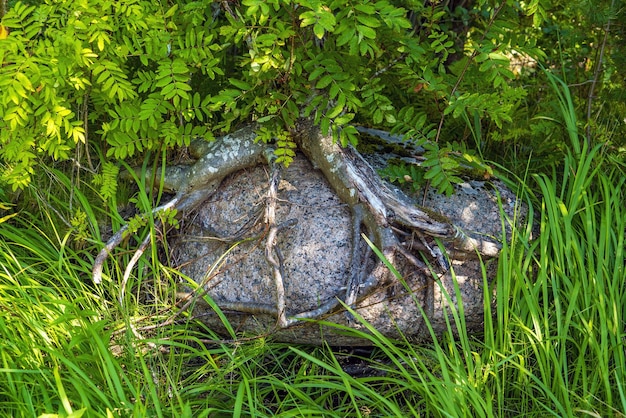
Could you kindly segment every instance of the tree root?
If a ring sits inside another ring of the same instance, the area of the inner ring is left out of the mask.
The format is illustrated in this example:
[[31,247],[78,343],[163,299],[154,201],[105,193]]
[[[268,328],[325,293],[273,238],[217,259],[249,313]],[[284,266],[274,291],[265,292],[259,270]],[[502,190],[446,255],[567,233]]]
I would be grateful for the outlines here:
[[[153,210],[152,215],[164,210],[173,209],[190,211],[213,194],[223,179],[231,173],[256,165],[263,161],[267,147],[254,141],[256,137],[251,126],[207,145],[204,150],[204,154],[193,166],[181,167],[173,167],[165,178],[163,186],[165,190],[177,192],[174,198],[165,204]],[[97,284],[101,283],[103,266],[110,253],[122,243],[129,225],[125,225],[117,233],[112,236],[96,257],[92,271],[93,282]]]
[[[95,284],[100,284],[102,281],[102,272],[104,263],[112,251],[121,244],[126,235],[125,235],[128,230],[129,225],[127,224],[111,237],[104,247],[99,253],[94,261],[92,272],[92,278]],[[179,204],[182,196],[178,195],[165,204],[156,208],[152,212],[152,216],[162,211],[174,208]],[[129,265],[132,268],[141,255],[140,253],[139,256],[133,259]],[[141,248],[137,251],[142,253],[144,251]]]
[[[428,277],[432,272],[410,249],[420,249],[444,270],[450,269],[446,254],[442,254],[438,246],[429,243],[428,239],[437,238],[449,243],[457,250],[467,253],[477,252],[483,256],[497,256],[499,249],[498,243],[471,236],[454,225],[445,217],[416,206],[400,191],[383,182],[375,171],[352,146],[341,148],[330,137],[323,135],[308,121],[302,121],[295,135],[298,145],[316,168],[320,169],[339,198],[351,208],[353,216],[351,260],[345,287],[345,294],[338,294],[311,310],[288,316],[285,296],[283,258],[276,241],[279,232],[293,224],[294,220],[276,223],[276,206],[281,170],[273,161],[272,149],[263,144],[256,143],[252,127],[236,132],[208,145],[202,156],[193,166],[173,168],[165,178],[164,188],[178,192],[172,200],[154,210],[152,214],[169,209],[190,211],[213,194],[223,179],[229,174],[263,162],[268,163],[270,168],[269,188],[266,196],[264,221],[266,226],[265,258],[272,271],[276,303],[218,302],[220,308],[244,313],[274,315],[279,328],[286,328],[303,319],[317,319],[336,310],[342,301],[349,307],[354,307],[357,302],[393,279],[382,262],[378,261],[369,272],[368,262],[370,248],[362,259],[361,231],[362,225],[390,264],[396,265],[398,256]],[[95,259],[93,270],[94,283],[101,283],[104,262],[110,254],[122,241],[129,226],[124,226],[106,244]],[[125,286],[132,269],[151,240],[149,235],[142,243],[125,270],[120,297],[122,301]],[[400,237],[418,238],[413,243],[401,242]],[[432,296],[432,282],[425,291]]]
[[271,170],[271,174],[267,196],[265,222],[269,230],[266,242],[265,257],[273,272],[274,277],[276,304],[276,314],[279,327],[287,327],[286,309],[285,294],[283,278],[284,277],[283,258],[279,248],[276,245],[276,240],[279,229],[276,224],[275,214],[278,191],[278,185],[280,181],[280,167],[275,164],[274,159],[270,158],[269,163]]
[[[346,288],[345,303],[349,307],[353,308],[357,300],[358,296],[359,287],[363,279],[363,275],[367,269],[366,262],[368,255],[362,261],[359,254],[360,244],[361,224],[364,217],[364,208],[362,204],[357,204],[352,209],[352,241],[351,264],[350,271],[347,273],[349,277]],[[347,317],[350,321],[354,318],[348,314]]]

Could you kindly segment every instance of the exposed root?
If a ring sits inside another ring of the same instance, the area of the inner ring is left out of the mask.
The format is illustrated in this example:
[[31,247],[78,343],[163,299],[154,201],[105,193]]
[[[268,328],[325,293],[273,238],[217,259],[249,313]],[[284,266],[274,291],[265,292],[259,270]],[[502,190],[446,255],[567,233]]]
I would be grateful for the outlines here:
[[[319,319],[334,312],[341,304],[341,298],[342,294],[337,294],[316,308],[309,311],[302,312],[289,316],[285,315],[285,317],[282,324],[278,324],[280,328],[287,328],[296,324],[301,320],[310,319]],[[279,308],[274,304],[253,303],[241,302],[219,302],[220,309],[233,311],[250,314],[259,314],[270,315],[278,318],[280,314]],[[377,279],[373,275],[369,275],[368,280],[359,285],[360,294],[367,295],[377,288],[379,284]]]
[[145,251],[151,241],[151,233],[149,233],[143,241],[140,246],[135,253],[126,267],[125,270],[120,288],[119,299],[120,306],[122,307],[125,293],[126,286],[133,268]]
[[[307,119],[297,131],[303,133],[297,137],[299,146],[313,164],[321,170],[341,200],[353,207],[361,203],[367,207],[369,215],[364,217],[364,222],[370,230],[397,225],[434,237],[440,238],[451,243],[455,248],[466,253],[477,252],[484,256],[495,257],[499,254],[500,245],[496,242],[471,236],[459,228],[444,216],[432,214],[427,210],[418,207],[400,191],[392,188],[380,179],[377,173],[369,164],[352,146],[340,147],[331,137],[323,135]],[[375,237],[375,243],[382,248],[382,237]]]
[[[264,208],[260,205],[248,213],[248,220],[243,224],[239,230],[232,234],[228,235],[224,235],[212,230],[202,232],[207,232],[212,235],[193,236],[191,235],[185,235],[179,242],[195,242],[218,241],[227,244],[232,244],[243,240],[260,238],[259,233],[251,234],[251,232],[257,224],[261,222],[264,215]],[[264,235],[267,232],[263,232]]]
[[[384,262],[378,261],[372,266],[368,265],[371,253],[369,247],[363,255],[360,244],[362,227],[392,266],[397,266],[398,255],[428,278],[433,274],[426,264],[415,255],[416,250],[423,252],[444,270],[450,269],[447,259],[438,246],[432,245],[432,237],[444,240],[453,247],[467,253],[478,252],[484,256],[497,256],[500,247],[496,242],[469,235],[453,224],[444,216],[435,215],[417,206],[401,192],[384,183],[373,168],[351,147],[342,148],[329,137],[320,134],[317,128],[305,123],[299,130],[298,145],[313,164],[322,171],[339,198],[351,208],[353,216],[351,260],[344,293],[335,295],[312,310],[289,315],[286,307],[284,260],[277,242],[278,233],[296,223],[296,219],[276,223],[276,209],[281,171],[273,162],[271,150],[267,145],[255,143],[255,138],[250,128],[207,145],[203,155],[194,166],[174,169],[171,176],[166,176],[164,188],[177,191],[175,198],[152,211],[152,215],[167,209],[192,210],[200,203],[211,196],[225,177],[232,173],[263,162],[269,163],[271,173],[265,205],[265,258],[272,272],[275,289],[275,303],[250,303],[218,301],[220,309],[237,311],[244,313],[274,315],[278,328],[286,328],[304,319],[317,319],[336,311],[342,303],[351,308],[385,284],[394,280]],[[93,276],[94,283],[101,283],[103,266],[109,254],[122,242],[128,229],[126,224],[109,240],[94,261]],[[125,269],[120,292],[120,304],[132,270],[153,238],[148,234]],[[236,242],[248,235],[260,219],[260,213],[233,235],[228,237],[205,237],[188,239],[214,239],[226,242]],[[426,315],[432,312],[433,284],[431,279],[426,287]],[[399,241],[414,237],[418,240],[409,244]]]
[[[345,304],[353,309],[358,297],[359,287],[362,281],[367,265],[367,256],[362,260],[360,255],[361,225],[363,221],[365,208],[360,203],[352,208],[352,246],[350,270],[348,272],[348,281],[346,287]],[[348,313],[347,318],[350,322],[354,319],[352,315]]]
[[[171,167],[165,177],[164,189],[178,192],[171,201],[151,211],[153,215],[161,211],[169,209],[176,209],[180,211],[193,210],[197,205],[211,196],[225,177],[232,173],[257,164],[262,160],[267,149],[266,145],[256,143],[253,128],[249,127],[208,144],[203,147],[204,155],[191,167]],[[102,283],[102,275],[103,265],[109,255],[123,240],[129,225],[124,225],[117,233],[112,236],[97,256],[94,262],[92,280],[97,284]]]
[[[115,234],[109,239],[104,248],[100,251],[95,260],[92,271],[92,277],[95,284],[100,284],[102,280],[102,275],[103,265],[111,252],[122,242],[125,237],[125,233],[130,225],[126,224]],[[178,195],[165,204],[154,209],[151,213],[154,215],[161,211],[173,208],[175,208],[182,198]]]
[[287,326],[285,294],[283,278],[284,274],[282,255],[279,248],[276,245],[276,240],[279,229],[276,224],[275,216],[278,187],[280,180],[280,168],[270,159],[271,174],[267,196],[265,222],[269,230],[266,242],[265,257],[273,272],[275,288],[276,304],[276,314],[279,327],[283,328]]
[[439,265],[443,270],[447,271],[450,267],[449,263],[439,247],[434,247],[429,244],[423,234],[419,232],[415,232],[415,234],[418,238],[431,257],[436,260]]

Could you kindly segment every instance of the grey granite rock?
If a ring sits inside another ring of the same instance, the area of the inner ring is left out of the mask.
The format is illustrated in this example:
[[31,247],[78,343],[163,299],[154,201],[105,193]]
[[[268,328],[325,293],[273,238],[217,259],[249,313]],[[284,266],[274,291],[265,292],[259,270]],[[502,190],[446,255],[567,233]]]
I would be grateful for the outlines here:
[[[182,272],[208,290],[208,294],[218,305],[226,303],[274,303],[275,299],[272,271],[265,258],[264,226],[262,219],[268,180],[268,168],[261,165],[234,173],[225,179],[214,194],[197,209],[184,215],[182,229],[171,245],[173,259]],[[341,202],[322,175],[301,154],[287,169],[283,170],[276,216],[277,222],[296,223],[281,230],[276,244],[283,256],[285,290],[288,316],[312,309],[344,292],[350,271],[352,225],[350,208]],[[445,248],[450,256],[452,269],[442,269],[433,258],[428,258],[437,274],[433,277],[400,260],[398,267],[403,277],[403,281],[381,280],[375,292],[358,301],[357,312],[380,332],[388,337],[397,338],[402,334],[411,339],[429,339],[430,335],[422,317],[425,312],[438,336],[446,330],[446,316],[461,298],[468,332],[482,332],[485,294],[491,299],[492,292],[485,288],[496,273],[497,259],[485,259],[488,277],[484,277],[477,255],[459,252],[449,245]],[[431,211],[445,213],[451,221],[469,234],[488,236],[497,241],[502,237],[500,212],[496,198],[500,195],[505,212],[512,219],[516,201],[515,196],[499,182],[470,181],[457,187],[457,193],[448,198],[428,191],[424,205]],[[236,330],[250,334],[271,334],[273,339],[286,342],[320,344],[323,340],[332,345],[368,345],[368,340],[343,335],[334,328],[309,321],[284,329],[276,329],[276,319],[270,315],[244,313],[225,309],[226,316]],[[194,312],[216,330],[225,328],[207,303],[198,303]],[[359,323],[350,321],[344,312],[336,312],[323,319],[342,325],[363,329]],[[381,269],[378,261],[372,254],[361,263],[368,270]],[[407,246],[420,240],[415,236],[406,236]],[[366,243],[360,240],[361,254],[366,255]],[[227,239],[236,236],[237,243]],[[431,239],[431,247],[437,247]]]

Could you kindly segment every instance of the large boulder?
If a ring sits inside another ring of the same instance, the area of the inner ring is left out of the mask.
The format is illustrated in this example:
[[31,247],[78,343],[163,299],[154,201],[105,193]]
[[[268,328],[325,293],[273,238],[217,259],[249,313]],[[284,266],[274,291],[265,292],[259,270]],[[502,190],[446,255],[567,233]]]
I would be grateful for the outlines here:
[[[234,173],[225,178],[207,200],[183,216],[182,227],[170,246],[177,267],[207,292],[193,307],[194,313],[215,330],[225,330],[222,322],[204,298],[209,298],[222,309],[233,328],[248,335],[270,335],[277,341],[318,344],[324,341],[331,345],[365,345],[368,341],[341,333],[337,328],[306,320],[286,328],[277,327],[277,318],[260,308],[256,313],[254,307],[276,302],[274,271],[266,260],[264,239],[267,231],[263,218],[268,186],[269,171],[267,165],[258,165]],[[395,262],[402,279],[393,278],[361,238],[357,243],[363,256],[361,267],[369,272],[368,281],[377,281],[368,294],[359,296],[355,311],[385,336],[396,338],[401,335],[418,340],[431,338],[424,316],[428,318],[437,337],[446,331],[451,311],[462,305],[468,332],[481,333],[484,320],[484,297],[493,298],[489,287],[497,268],[497,258],[479,257],[478,252],[456,250],[452,242],[442,242],[448,255],[444,263],[431,255],[438,250],[436,240],[409,232],[402,237],[403,246],[428,262],[431,273],[400,258]],[[311,165],[308,159],[299,153],[292,164],[284,170],[279,184],[276,221],[285,225],[279,232],[275,247],[281,257],[287,316],[315,309],[330,300],[343,297],[354,265],[351,261],[353,242],[352,210],[337,197],[323,174]],[[504,237],[500,207],[511,220],[517,207],[515,196],[500,181],[469,181],[456,187],[455,195],[447,197],[429,191],[424,195],[414,196],[415,203],[428,208],[430,213],[440,213],[463,231],[497,241]],[[340,307],[323,317],[324,321],[360,329],[364,327]],[[237,306],[247,306],[246,313]],[[186,286],[182,293],[191,291]]]

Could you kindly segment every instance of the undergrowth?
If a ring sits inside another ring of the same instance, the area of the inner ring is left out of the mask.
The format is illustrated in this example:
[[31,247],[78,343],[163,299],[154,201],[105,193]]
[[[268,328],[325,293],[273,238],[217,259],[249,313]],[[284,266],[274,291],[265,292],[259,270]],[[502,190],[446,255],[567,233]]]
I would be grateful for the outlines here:
[[[450,333],[423,346],[386,338],[371,327],[358,335],[370,340],[373,350],[360,358],[369,372],[362,375],[346,372],[343,353],[328,346],[314,347],[279,344],[265,338],[226,341],[184,313],[173,319],[173,288],[182,277],[157,261],[156,253],[142,259],[119,302],[121,278],[128,258],[120,257],[109,275],[115,279],[98,288],[89,281],[93,257],[100,244],[97,234],[80,246],[72,245],[73,228],[60,227],[44,206],[39,217],[24,212],[0,225],[0,416],[181,416],[366,416],[504,416],[623,416],[626,410],[626,360],[625,347],[626,291],[624,246],[626,223],[623,167],[599,146],[589,146],[578,138],[575,119],[569,108],[570,99],[565,88],[560,97],[572,144],[571,150],[552,174],[536,174],[523,180],[519,199],[531,202],[529,218],[537,221],[540,233],[534,237],[532,223],[521,224],[501,252],[498,274],[491,286],[485,281],[486,301],[495,290],[495,303],[485,303],[485,332],[481,337],[464,334],[462,313],[450,308],[450,329],[461,329],[460,336]],[[98,231],[97,211],[79,195],[78,201],[88,231]],[[158,294],[140,302],[142,290],[147,286]],[[167,283],[158,289],[149,283]]]

